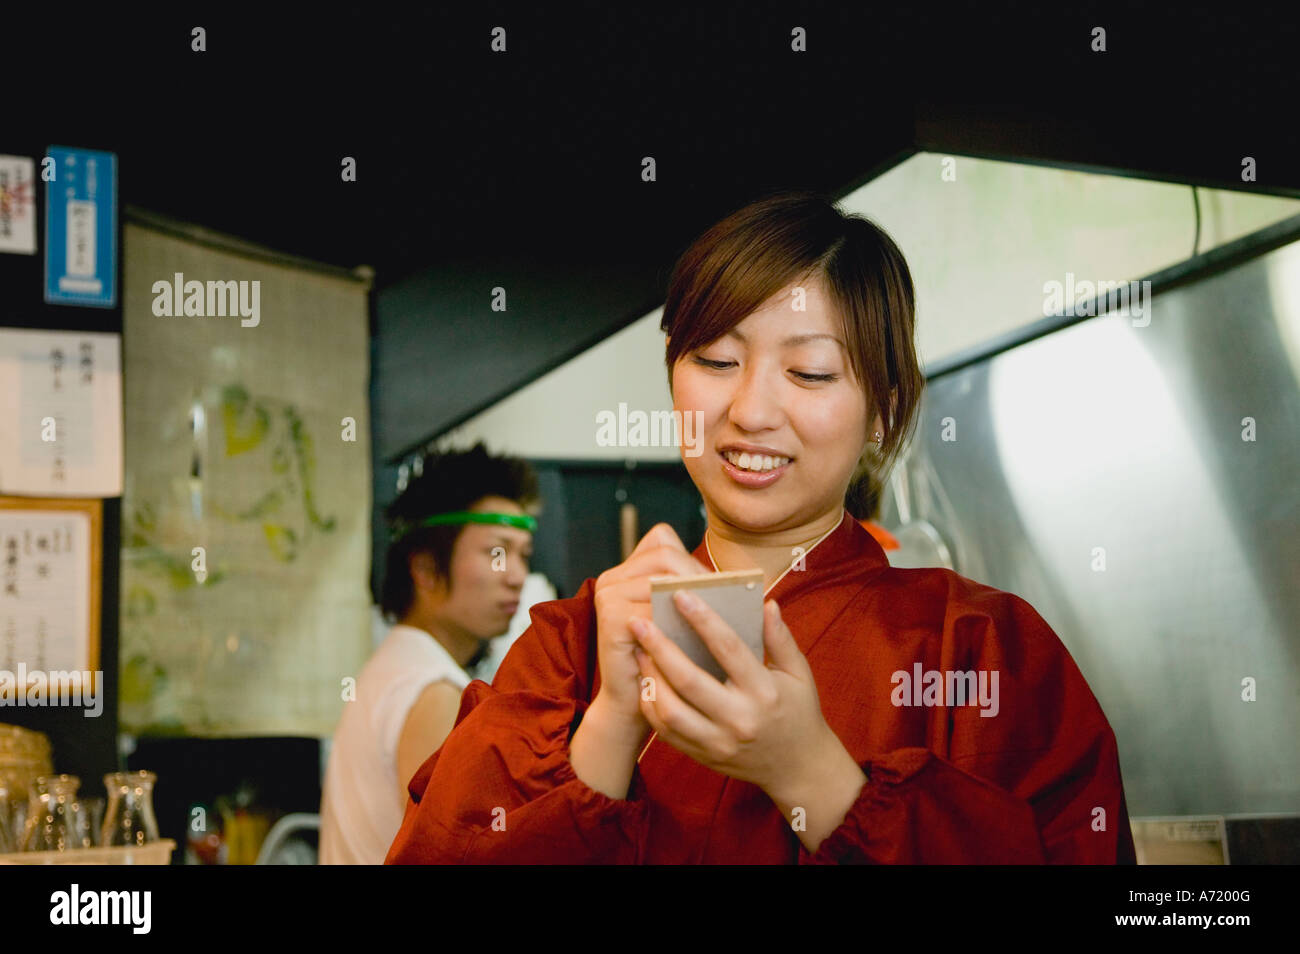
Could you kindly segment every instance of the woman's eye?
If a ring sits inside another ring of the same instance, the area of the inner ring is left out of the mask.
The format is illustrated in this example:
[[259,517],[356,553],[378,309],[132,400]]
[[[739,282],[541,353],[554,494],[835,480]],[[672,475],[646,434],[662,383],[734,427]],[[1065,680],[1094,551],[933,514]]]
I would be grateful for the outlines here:
[[[831,373],[818,374],[792,371],[795,376],[810,383],[828,383],[837,379],[838,375]],[[724,370],[734,365],[736,362],[710,359],[699,356],[695,356],[694,361],[701,366],[716,370]]]
[[734,363],[725,361],[714,360],[696,356],[694,360],[699,365],[719,370],[723,369]]

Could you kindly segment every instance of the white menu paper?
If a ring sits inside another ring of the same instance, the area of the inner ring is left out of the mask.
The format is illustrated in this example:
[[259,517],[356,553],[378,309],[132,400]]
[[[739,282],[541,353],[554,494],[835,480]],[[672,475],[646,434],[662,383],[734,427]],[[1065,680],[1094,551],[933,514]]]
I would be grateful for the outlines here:
[[79,671],[90,669],[90,540],[92,517],[84,511],[0,509],[0,670],[14,674],[22,663],[28,671]]
[[0,493],[33,496],[114,497],[122,494],[123,464],[120,335],[84,332],[55,332],[0,329]]
[[34,163],[32,158],[0,155],[0,252],[27,254],[35,254],[36,248]]

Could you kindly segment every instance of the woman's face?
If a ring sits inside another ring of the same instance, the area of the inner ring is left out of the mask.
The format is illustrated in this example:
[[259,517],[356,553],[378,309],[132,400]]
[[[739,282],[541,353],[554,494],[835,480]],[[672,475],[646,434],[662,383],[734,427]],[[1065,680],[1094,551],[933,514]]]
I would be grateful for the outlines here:
[[[673,368],[673,407],[683,413],[700,411],[699,456],[682,455],[686,468],[704,498],[711,525],[719,520],[752,532],[783,530],[812,522],[841,508],[849,481],[868,439],[867,396],[852,374],[838,321],[819,283],[804,284],[803,310],[796,310],[795,286],[789,286],[719,339],[680,359]],[[872,423],[879,430],[879,416]]]

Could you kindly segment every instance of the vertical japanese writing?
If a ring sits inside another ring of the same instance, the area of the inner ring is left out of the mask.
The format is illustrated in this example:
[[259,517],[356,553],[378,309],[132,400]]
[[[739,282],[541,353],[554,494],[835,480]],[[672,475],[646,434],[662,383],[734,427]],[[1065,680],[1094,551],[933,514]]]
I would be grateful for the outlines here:
[[[15,488],[35,492],[34,487],[52,487],[55,495],[78,496],[87,483],[102,480],[100,455],[117,456],[118,442],[104,404],[117,398],[104,390],[104,376],[115,374],[116,345],[106,346],[99,336],[89,333],[34,334],[29,344],[23,331],[17,339],[0,329],[0,374],[8,376],[10,361],[17,361],[21,377],[17,390],[22,431],[17,453]],[[106,427],[96,426],[102,417]]]
[[65,512],[34,512],[18,510],[0,510],[0,655],[0,668],[13,672],[20,661],[31,670],[78,669],[84,666],[90,620],[88,598],[92,582],[89,576],[89,517]]
[[19,595],[18,587],[19,567],[19,557],[18,542],[16,536],[10,535],[6,538],[5,546],[4,569],[4,595],[17,599]]
[[94,347],[93,342],[87,341],[82,341],[79,346],[80,354],[81,382],[84,385],[89,385],[93,383],[94,356]]
[[95,256],[94,236],[96,211],[95,202],[69,199],[67,203],[67,258],[66,273],[71,276],[94,276],[96,263]]
[[[57,428],[61,423],[56,416],[56,438],[54,442],[52,468],[52,480],[58,483],[64,483],[66,478],[62,448],[62,442],[57,439],[58,432]],[[63,350],[57,346],[50,351],[53,378],[52,387],[53,392],[58,393],[62,391],[62,372],[65,358]]]
[[10,177],[8,168],[0,168],[0,236],[7,238],[12,237],[13,199],[13,190],[10,183]]
[[4,671],[13,672],[17,667],[17,655],[16,651],[17,637],[17,623],[14,615],[9,614],[4,617],[3,642]]

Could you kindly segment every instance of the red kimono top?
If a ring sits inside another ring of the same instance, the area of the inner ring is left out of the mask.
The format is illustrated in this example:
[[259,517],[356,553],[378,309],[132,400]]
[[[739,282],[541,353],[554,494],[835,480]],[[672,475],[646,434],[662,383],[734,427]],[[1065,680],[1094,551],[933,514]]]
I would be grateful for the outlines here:
[[[792,568],[769,590],[814,674],[825,719],[868,778],[843,821],[810,855],[783,814],[758,786],[711,771],[655,736],[640,757],[626,799],[613,799],[586,786],[569,765],[568,740],[599,687],[593,579],[587,579],[574,597],[533,606],[530,627],[514,644],[490,686],[476,679],[465,689],[455,729],[409,782],[410,801],[385,863],[1135,863],[1114,732],[1077,667],[1060,640],[1027,601],[943,569],[893,569],[876,539],[846,512],[839,526],[803,556],[803,569]],[[987,694],[972,691],[963,705],[948,687],[950,672],[984,672]],[[714,564],[703,542],[693,553],[706,567]]]

